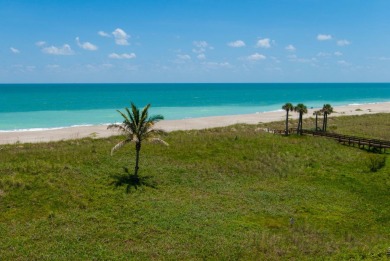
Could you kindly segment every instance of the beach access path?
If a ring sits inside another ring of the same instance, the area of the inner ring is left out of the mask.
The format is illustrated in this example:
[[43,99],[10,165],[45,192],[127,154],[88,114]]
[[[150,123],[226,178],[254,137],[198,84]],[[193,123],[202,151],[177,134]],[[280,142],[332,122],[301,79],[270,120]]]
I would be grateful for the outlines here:
[[[114,135],[119,135],[119,133],[113,130],[107,130],[107,125],[97,125],[95,126],[82,126],[56,129],[32,131],[20,131],[0,132],[0,144],[31,143],[57,141],[63,140],[78,139],[87,137],[102,138]],[[268,112],[252,114],[238,115],[219,116],[200,118],[195,118],[179,120],[165,120],[157,123],[155,127],[168,131],[204,129],[218,127],[222,127],[241,123],[254,124],[285,120],[286,111],[276,111],[274,112]],[[390,113],[390,101],[381,103],[356,105],[340,106],[334,107],[335,112],[328,117],[333,117],[349,115],[356,115],[382,113]],[[304,115],[304,118],[313,117],[313,112],[319,108],[308,109],[308,113]],[[298,118],[298,113],[290,113],[290,118]]]

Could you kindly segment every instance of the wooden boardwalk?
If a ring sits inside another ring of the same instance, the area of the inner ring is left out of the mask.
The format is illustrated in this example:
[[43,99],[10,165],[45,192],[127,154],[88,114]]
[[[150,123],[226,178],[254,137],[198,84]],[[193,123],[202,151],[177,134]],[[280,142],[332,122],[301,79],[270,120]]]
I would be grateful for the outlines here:
[[[354,146],[358,146],[359,148],[371,150],[371,149],[376,150],[380,152],[386,153],[386,149],[390,149],[390,141],[374,139],[371,139],[341,134],[324,132],[304,129],[302,130],[302,134],[317,136],[325,137],[333,139],[345,145]],[[285,130],[266,129],[270,133],[276,134],[285,135]],[[297,129],[290,128],[288,132],[290,134],[297,133]]]
[[330,138],[335,140],[346,145],[352,146],[356,146],[356,145],[360,148],[371,150],[371,149],[378,150],[382,152],[386,153],[386,149],[390,149],[390,141],[380,140],[374,139],[370,139],[359,137],[326,132],[309,130],[302,130],[302,134],[307,134],[315,136],[320,136]]

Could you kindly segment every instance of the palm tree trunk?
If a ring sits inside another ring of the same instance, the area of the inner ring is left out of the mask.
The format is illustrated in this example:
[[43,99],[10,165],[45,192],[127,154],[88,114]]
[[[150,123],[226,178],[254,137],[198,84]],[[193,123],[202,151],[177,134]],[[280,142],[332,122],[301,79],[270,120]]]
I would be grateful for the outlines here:
[[298,123],[297,134],[300,134],[301,133],[302,119],[302,115],[303,114],[299,113],[299,119]]
[[327,120],[328,116],[326,113],[325,122],[325,126],[324,130],[326,133],[327,129],[327,122],[328,118]]
[[135,167],[134,174],[137,178],[138,175],[139,165],[139,159],[141,147],[141,143],[139,142],[137,142],[136,145],[136,158]]
[[299,129],[300,131],[300,135],[302,135],[302,130],[303,126],[302,128],[303,124],[303,113],[301,113],[300,116],[300,125]]
[[325,127],[326,117],[326,113],[324,113],[323,122],[322,131],[325,132]]
[[287,111],[286,116],[286,124],[285,135],[287,136],[289,134],[288,131],[288,118],[289,112],[287,109],[286,113]]

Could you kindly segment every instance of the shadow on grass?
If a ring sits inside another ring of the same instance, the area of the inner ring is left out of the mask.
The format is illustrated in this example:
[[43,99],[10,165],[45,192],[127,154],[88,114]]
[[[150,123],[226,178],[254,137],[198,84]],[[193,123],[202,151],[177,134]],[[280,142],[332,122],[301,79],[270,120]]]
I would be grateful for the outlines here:
[[148,186],[146,187],[156,188],[156,183],[151,180],[152,176],[142,176],[136,175],[129,173],[129,172],[128,168],[124,167],[123,166],[124,173],[116,175],[112,175],[112,178],[115,180],[110,184],[113,185],[117,188],[122,186],[126,186],[126,193],[130,193],[130,192],[132,188],[137,189],[142,186]]

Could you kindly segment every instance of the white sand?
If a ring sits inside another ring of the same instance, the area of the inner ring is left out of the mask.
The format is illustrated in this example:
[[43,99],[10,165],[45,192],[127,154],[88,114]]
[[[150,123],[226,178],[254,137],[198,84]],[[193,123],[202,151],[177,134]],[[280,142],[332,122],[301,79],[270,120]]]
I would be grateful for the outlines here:
[[[29,143],[56,141],[72,139],[77,139],[87,137],[106,137],[119,134],[115,131],[111,130],[107,130],[107,126],[100,125],[98,126],[73,127],[67,128],[50,130],[34,131],[0,132],[0,144]],[[156,126],[167,131],[183,130],[202,129],[227,126],[239,123],[256,124],[260,122],[264,122],[280,121],[285,119],[285,111],[278,111],[276,112],[269,112],[253,114],[240,115],[218,116],[212,117],[177,120],[166,120],[159,122]],[[334,116],[349,115],[355,115],[381,113],[390,113],[390,102],[382,103],[334,107],[335,113],[331,114],[330,117]],[[308,113],[304,117],[313,117],[313,111],[317,109],[309,109]],[[297,112],[289,114],[294,118],[298,118]]]

